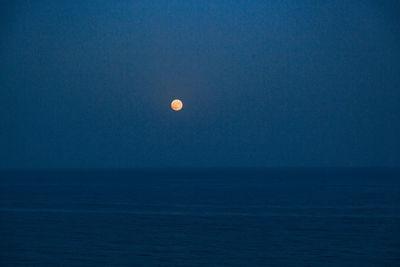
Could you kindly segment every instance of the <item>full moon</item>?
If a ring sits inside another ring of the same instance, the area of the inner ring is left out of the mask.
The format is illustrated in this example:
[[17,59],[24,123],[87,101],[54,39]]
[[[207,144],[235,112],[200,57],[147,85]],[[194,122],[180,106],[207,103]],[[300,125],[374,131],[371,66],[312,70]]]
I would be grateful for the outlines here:
[[182,101],[178,99],[176,99],[171,102],[171,107],[174,111],[178,111],[182,109],[183,105]]

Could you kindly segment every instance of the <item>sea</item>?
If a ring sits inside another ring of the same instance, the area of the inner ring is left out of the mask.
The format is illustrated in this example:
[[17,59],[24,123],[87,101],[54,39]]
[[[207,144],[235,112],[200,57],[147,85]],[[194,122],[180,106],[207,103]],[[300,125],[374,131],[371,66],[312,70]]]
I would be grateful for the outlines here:
[[0,266],[250,266],[400,266],[400,173],[398,169],[281,168],[277,169],[178,169],[124,170],[0,170]]

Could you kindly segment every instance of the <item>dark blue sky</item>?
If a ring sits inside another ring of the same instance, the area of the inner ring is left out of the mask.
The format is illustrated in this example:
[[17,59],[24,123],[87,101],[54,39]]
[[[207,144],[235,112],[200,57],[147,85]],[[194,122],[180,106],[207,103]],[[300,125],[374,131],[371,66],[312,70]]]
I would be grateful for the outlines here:
[[[347,0],[311,1],[52,1],[2,1],[0,17],[0,168],[7,168],[230,167],[331,166],[400,166],[400,4],[396,1],[353,1]],[[180,112],[171,111],[169,105],[173,98],[182,98],[185,108]]]

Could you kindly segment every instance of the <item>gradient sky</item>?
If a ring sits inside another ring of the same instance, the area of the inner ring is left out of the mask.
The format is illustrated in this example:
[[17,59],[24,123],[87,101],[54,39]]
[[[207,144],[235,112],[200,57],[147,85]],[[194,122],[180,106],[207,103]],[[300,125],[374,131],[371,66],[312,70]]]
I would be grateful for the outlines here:
[[[50,1],[1,1],[0,17],[0,168],[116,168],[179,167],[267,167],[300,166],[400,166],[400,1],[337,0],[319,1],[87,1]],[[170,100],[181,98],[185,107],[179,112],[170,111]]]

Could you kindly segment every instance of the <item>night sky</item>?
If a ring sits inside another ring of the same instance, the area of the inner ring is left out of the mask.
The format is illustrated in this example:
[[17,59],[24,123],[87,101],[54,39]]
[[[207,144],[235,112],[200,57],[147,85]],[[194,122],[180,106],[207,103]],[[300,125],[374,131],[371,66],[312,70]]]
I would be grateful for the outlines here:
[[[133,168],[200,167],[367,166],[400,166],[400,15],[400,2],[363,0],[299,1],[49,1],[1,1],[0,12],[0,168]],[[170,104],[175,97],[181,99],[185,105],[180,112],[171,111]]]

